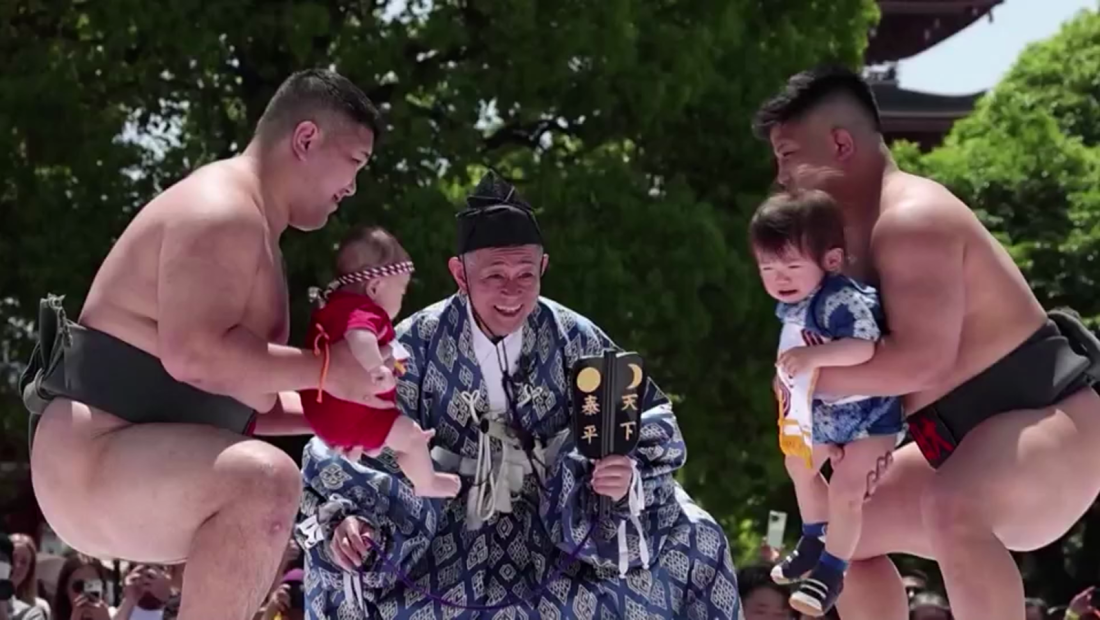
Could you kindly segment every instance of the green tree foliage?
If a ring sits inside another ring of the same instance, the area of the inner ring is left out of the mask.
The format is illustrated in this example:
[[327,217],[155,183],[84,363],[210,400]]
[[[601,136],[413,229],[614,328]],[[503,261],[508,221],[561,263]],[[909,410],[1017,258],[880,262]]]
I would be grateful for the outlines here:
[[1100,13],[1085,10],[1051,39],[1029,46],[1001,83],[981,100],[973,114],[957,124],[941,148],[921,157],[911,145],[894,146],[902,166],[936,178],[967,202],[1010,250],[1043,303],[1049,307],[1071,306],[1094,321],[1100,317],[1100,298],[1096,294],[1096,271],[1100,247],[1100,102],[1100,81]]
[[[922,156],[912,144],[896,144],[893,149],[900,166],[943,183],[974,209],[985,224],[1006,245],[1045,307],[1072,306],[1095,325],[1100,317],[1100,296],[1096,280],[1100,245],[1100,78],[1100,12],[1084,10],[1050,39],[1029,46],[1003,80],[980,101],[972,115],[956,124],[942,147]],[[1020,557],[1031,592],[1054,602],[1067,602],[1077,591],[1100,580],[1100,514],[1094,508],[1062,542]]]
[[[136,209],[156,192],[205,162],[240,151],[278,83],[295,69],[331,64],[360,84],[384,110],[390,127],[357,191],[325,231],[287,236],[296,338],[306,317],[305,290],[329,278],[332,246],[348,227],[373,221],[394,229],[419,264],[407,310],[435,300],[454,290],[444,264],[453,247],[453,214],[462,197],[487,166],[511,177],[540,212],[552,259],[543,292],[592,317],[618,341],[645,354],[650,371],[675,398],[691,452],[684,480],[695,495],[732,528],[738,518],[755,515],[782,475],[769,382],[776,327],[743,243],[747,215],[771,181],[770,156],[747,129],[753,108],[791,73],[826,58],[857,64],[877,10],[872,0],[843,0],[793,4],[747,0],[412,0],[404,1],[290,0],[281,3],[181,0],[153,5],[135,0],[29,0],[0,6],[0,48],[6,69],[0,77],[0,275],[2,340],[10,374],[30,350],[25,328],[46,291],[67,293],[70,313],[78,309],[101,259]],[[26,422],[12,391],[5,384],[6,429],[21,439]]]

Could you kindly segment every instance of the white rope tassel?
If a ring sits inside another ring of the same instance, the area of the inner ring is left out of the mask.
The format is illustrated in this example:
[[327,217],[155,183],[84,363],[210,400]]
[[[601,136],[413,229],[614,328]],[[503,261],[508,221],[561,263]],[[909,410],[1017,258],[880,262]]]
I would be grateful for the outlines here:
[[315,514],[297,526],[298,530],[305,538],[303,545],[307,551],[320,543],[324,543],[324,533]]
[[477,412],[477,405],[480,399],[480,392],[476,391],[460,392],[460,396],[467,406],[469,414],[478,431],[477,459],[474,475],[474,479],[477,489],[474,499],[474,512],[479,521],[483,522],[491,518],[496,513],[496,493],[497,483],[492,474],[492,455],[490,438],[487,433],[482,432],[481,425],[481,420]]
[[365,613],[366,609],[363,596],[361,579],[359,574],[354,575],[345,571],[343,577],[343,585],[345,600],[357,606],[358,610]]
[[[643,568],[649,568],[650,556],[645,534],[641,525],[640,516],[645,507],[645,499],[639,470],[636,462],[632,460],[632,481],[628,493],[629,519],[634,526],[638,535],[639,555]],[[625,577],[628,571],[629,563],[629,552],[626,533],[626,520],[619,523],[617,536],[619,556],[619,569],[620,577]]]

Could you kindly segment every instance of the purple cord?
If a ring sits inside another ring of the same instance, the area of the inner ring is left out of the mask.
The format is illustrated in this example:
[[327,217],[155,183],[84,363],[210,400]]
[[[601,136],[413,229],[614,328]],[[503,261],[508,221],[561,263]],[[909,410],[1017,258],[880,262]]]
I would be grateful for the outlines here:
[[[371,537],[367,537],[368,542],[373,546],[385,565],[394,572],[405,585],[429,599],[446,606],[467,610],[482,611],[496,611],[518,604],[525,604],[531,608],[531,601],[517,597],[509,592],[505,593],[514,600],[493,605],[465,605],[449,601],[440,596],[421,588],[412,582],[408,575],[386,557],[380,545]],[[566,566],[570,564],[576,559],[596,528],[598,524],[592,523],[588,532],[583,539],[564,561],[560,562],[551,575],[528,599],[533,599],[544,592],[550,583],[559,577]]]

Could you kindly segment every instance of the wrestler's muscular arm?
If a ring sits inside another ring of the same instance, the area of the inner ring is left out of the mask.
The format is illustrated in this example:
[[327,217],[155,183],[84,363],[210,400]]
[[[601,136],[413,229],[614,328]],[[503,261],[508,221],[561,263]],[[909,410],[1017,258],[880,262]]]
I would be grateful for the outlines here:
[[300,395],[296,392],[290,391],[279,392],[274,408],[269,411],[257,417],[253,435],[262,436],[296,436],[312,434],[312,429],[304,416]]
[[868,362],[856,366],[821,368],[817,384],[818,391],[834,395],[899,396],[921,391],[931,386],[951,369],[958,353],[964,310],[963,254],[964,242],[958,231],[963,228],[957,215],[935,196],[918,195],[893,207],[881,215],[872,238],[872,256],[880,281],[880,288],[890,334],[880,341],[874,355]]
[[[164,228],[158,273],[158,351],[167,371],[174,377],[210,392],[232,396],[251,404],[281,392],[317,387],[322,362],[302,349],[273,344],[251,332],[245,325],[251,294],[268,241],[268,228],[260,210],[246,197],[223,199],[197,196],[194,204],[180,206],[182,213]],[[352,387],[356,378],[367,380],[360,369],[357,377],[351,373],[350,354],[344,347],[334,347],[326,388],[342,400],[363,401],[364,389]]]

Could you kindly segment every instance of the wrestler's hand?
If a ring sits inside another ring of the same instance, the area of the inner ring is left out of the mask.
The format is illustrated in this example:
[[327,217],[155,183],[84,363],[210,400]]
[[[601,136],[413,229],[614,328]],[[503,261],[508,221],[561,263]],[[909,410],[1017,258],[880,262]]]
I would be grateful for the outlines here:
[[621,455],[612,455],[599,460],[595,464],[593,472],[591,485],[596,494],[608,497],[617,502],[627,494],[633,479],[633,464],[631,458]]
[[370,371],[371,380],[378,389],[379,392],[386,392],[396,387],[396,379],[392,368],[386,365],[382,365]]
[[337,398],[366,405],[378,409],[386,409],[395,407],[395,403],[380,399],[375,395],[393,389],[392,371],[389,375],[389,379],[380,374],[376,377],[364,370],[355,357],[346,341],[341,341],[330,348],[330,362],[324,385],[324,391]]
[[802,372],[811,370],[820,365],[818,356],[814,350],[814,347],[804,346],[800,347],[794,347],[779,354],[776,365],[790,376],[795,376]]
[[108,605],[101,599],[92,599],[82,594],[74,600],[70,620],[111,620]]
[[369,550],[369,543],[366,541],[374,536],[366,522],[353,516],[345,519],[335,530],[329,547],[330,555],[336,564],[346,571],[353,572],[358,572],[365,561]]

